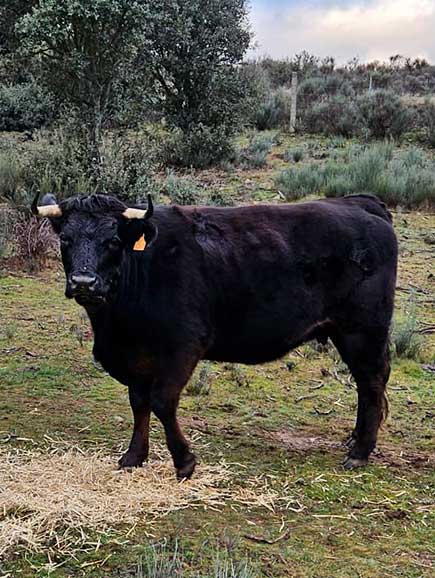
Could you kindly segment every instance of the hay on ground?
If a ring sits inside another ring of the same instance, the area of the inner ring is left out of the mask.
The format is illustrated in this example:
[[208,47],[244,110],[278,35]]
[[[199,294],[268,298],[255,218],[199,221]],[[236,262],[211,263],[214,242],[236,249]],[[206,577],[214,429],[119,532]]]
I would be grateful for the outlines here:
[[105,541],[122,533],[129,536],[137,525],[149,527],[150,535],[157,519],[177,510],[188,508],[206,508],[219,509],[229,502],[246,506],[273,508],[278,495],[261,480],[250,480],[242,487],[236,483],[235,470],[224,464],[198,466],[193,479],[182,483],[176,481],[172,464],[162,459],[153,459],[147,467],[128,472],[116,471],[113,456],[94,451],[83,451],[77,448],[53,453],[20,450],[11,452],[0,448],[0,556],[4,556],[19,547],[35,552],[51,552],[57,554],[70,555],[79,550],[97,548],[103,533]]

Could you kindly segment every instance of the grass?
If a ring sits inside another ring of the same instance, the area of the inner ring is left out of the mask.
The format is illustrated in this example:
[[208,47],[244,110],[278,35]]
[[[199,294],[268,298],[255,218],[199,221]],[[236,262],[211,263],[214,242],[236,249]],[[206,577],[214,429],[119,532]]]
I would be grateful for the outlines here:
[[[157,520],[144,508],[136,525],[110,521],[110,535],[94,529],[88,544],[80,547],[73,558],[52,542],[50,555],[20,546],[0,561],[0,575],[61,578],[84,576],[94,578],[174,578],[244,578],[251,577],[339,578],[400,576],[406,578],[432,577],[434,561],[434,448],[433,425],[435,374],[424,367],[435,360],[435,333],[423,333],[418,358],[395,357],[389,386],[390,416],[381,433],[378,452],[367,469],[348,473],[339,466],[345,452],[342,442],[352,428],[356,412],[356,391],[333,349],[305,346],[278,362],[251,368],[224,364],[206,364],[199,389],[192,383],[181,401],[180,414],[183,427],[191,440],[203,467],[217,468],[223,460],[232,472],[231,492],[259,488],[278,497],[266,505],[240,503],[225,495],[212,508],[188,504]],[[4,456],[42,450],[45,460],[56,447],[81,449],[86,454],[103,456],[109,472],[130,437],[131,419],[126,389],[93,366],[91,356],[92,338],[80,308],[63,297],[63,273],[59,265],[34,276],[3,271],[0,277],[0,357],[1,409],[0,448]],[[401,249],[398,283],[396,329],[405,324],[413,300],[413,332],[435,325],[433,246],[426,242],[435,227],[435,217],[429,213],[395,213],[395,223]],[[235,202],[278,200],[274,179],[286,165],[285,150],[303,148],[305,156],[298,165],[324,164],[349,149],[349,143],[310,138],[304,144],[299,137],[281,137],[268,156],[268,165],[262,169],[194,173],[191,178],[232,196]],[[163,446],[163,433],[153,418],[151,439],[153,451]],[[5,524],[8,515],[2,514],[0,524]],[[165,449],[161,459],[169,458]]]

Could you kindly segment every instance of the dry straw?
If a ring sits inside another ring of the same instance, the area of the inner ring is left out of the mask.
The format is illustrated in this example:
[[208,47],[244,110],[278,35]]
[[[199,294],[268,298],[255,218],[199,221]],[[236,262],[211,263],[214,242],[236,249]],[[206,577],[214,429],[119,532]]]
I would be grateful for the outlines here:
[[24,450],[10,451],[0,448],[0,555],[4,556],[21,548],[31,551],[59,555],[72,555],[79,550],[98,548],[101,540],[119,539],[121,534],[128,538],[138,525],[152,534],[156,520],[174,511],[189,508],[220,509],[227,504],[274,509],[276,502],[290,499],[278,495],[264,478],[245,480],[243,487],[237,482],[236,467],[225,464],[199,466],[192,480],[180,483],[176,481],[172,465],[158,456],[151,461],[148,467],[126,472],[115,470],[113,456],[94,451],[84,451],[77,448],[52,453]]

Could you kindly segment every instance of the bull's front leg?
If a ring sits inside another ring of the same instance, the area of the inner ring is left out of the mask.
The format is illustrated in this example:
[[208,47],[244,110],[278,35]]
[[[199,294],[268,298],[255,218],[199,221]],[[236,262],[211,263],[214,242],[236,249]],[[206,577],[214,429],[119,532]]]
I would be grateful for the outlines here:
[[151,410],[161,422],[164,428],[168,448],[172,456],[178,480],[191,478],[196,465],[196,458],[182,432],[177,419],[177,410],[182,389],[188,381],[199,359],[199,355],[190,354],[180,355],[173,360],[170,368],[165,368],[153,384],[151,391]]
[[140,467],[148,459],[149,449],[149,427],[151,407],[150,404],[150,388],[145,383],[143,387],[133,386],[129,386],[129,398],[134,420],[134,426],[131,441],[128,450],[119,460],[119,468],[125,468]]

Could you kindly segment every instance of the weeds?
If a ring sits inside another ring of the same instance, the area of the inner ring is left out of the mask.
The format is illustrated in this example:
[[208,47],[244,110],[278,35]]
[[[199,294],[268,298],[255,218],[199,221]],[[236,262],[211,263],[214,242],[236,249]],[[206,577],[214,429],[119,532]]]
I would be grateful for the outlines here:
[[264,167],[267,163],[267,157],[272,148],[273,142],[272,138],[265,136],[257,136],[252,139],[247,147],[240,152],[240,164],[247,168],[259,168]]
[[393,351],[398,357],[416,360],[420,360],[423,343],[423,336],[418,333],[417,326],[418,323],[416,315],[416,309],[415,298],[411,297],[408,305],[408,309],[403,320],[399,322],[395,321],[392,333],[392,341]]
[[45,261],[50,253],[58,248],[58,241],[56,236],[52,229],[51,225],[47,219],[41,219],[33,216],[29,218],[24,217],[15,225],[14,232],[14,243],[17,256],[27,262],[31,270],[38,269]]
[[284,153],[284,159],[289,162],[292,161],[295,163],[298,163],[302,161],[304,157],[304,151],[301,149],[290,149]]
[[203,361],[198,369],[197,369],[186,387],[186,393],[193,396],[207,395],[210,393],[212,380],[211,363],[208,361]]

